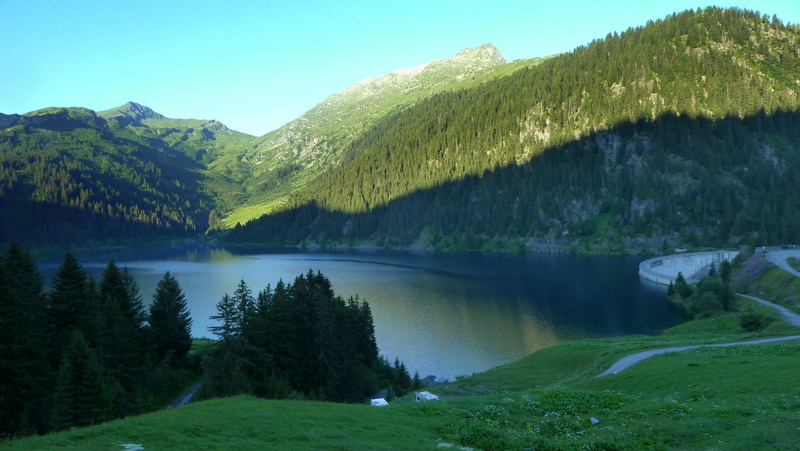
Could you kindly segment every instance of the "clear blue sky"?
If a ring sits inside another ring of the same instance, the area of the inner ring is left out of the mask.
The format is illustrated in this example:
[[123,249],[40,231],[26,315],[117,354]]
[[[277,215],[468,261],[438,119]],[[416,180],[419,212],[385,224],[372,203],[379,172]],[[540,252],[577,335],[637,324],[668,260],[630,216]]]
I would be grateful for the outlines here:
[[735,6],[777,16],[788,23],[800,23],[800,0],[743,0],[738,2],[696,3],[690,1],[606,0],[518,1],[514,0],[406,1],[401,2],[284,0],[204,1],[141,0],[129,3],[103,0],[0,0],[0,113],[21,113],[51,106],[81,106],[100,111],[134,100],[172,118],[216,119],[237,130],[260,136],[294,119],[324,99],[358,81],[436,59],[451,57],[463,48],[493,43],[508,61],[565,52],[614,31],[620,31],[678,11],[711,5]]

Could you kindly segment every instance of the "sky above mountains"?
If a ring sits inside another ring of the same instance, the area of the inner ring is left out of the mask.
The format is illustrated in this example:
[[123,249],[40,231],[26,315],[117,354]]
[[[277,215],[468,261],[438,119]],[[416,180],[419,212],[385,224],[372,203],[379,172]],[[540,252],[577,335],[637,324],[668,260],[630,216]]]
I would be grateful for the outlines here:
[[[540,57],[568,51],[615,31],[620,32],[678,11],[711,5],[683,0],[652,2],[565,0],[558,2],[511,0],[449,2],[409,0],[404,2],[295,0],[291,1],[242,0],[233,2],[168,0],[131,2],[38,0],[25,2],[0,0],[0,84],[0,113],[22,113],[51,106],[81,106],[99,111],[135,101],[172,118],[216,119],[231,128],[260,136],[298,117],[318,103],[358,81],[441,58],[450,58],[462,49],[492,42],[507,60]],[[777,16],[787,23],[800,23],[800,0],[726,0],[712,4],[723,7],[735,6]]]

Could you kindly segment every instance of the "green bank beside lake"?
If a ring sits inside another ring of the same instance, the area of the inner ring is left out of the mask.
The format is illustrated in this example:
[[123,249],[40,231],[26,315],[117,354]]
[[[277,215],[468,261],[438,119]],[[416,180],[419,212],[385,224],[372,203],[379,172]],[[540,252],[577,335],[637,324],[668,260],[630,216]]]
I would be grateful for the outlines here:
[[[795,381],[800,367],[800,340],[723,348],[703,348],[653,357],[616,375],[594,378],[617,359],[632,352],[669,346],[744,341],[761,337],[798,334],[800,329],[782,322],[776,311],[739,297],[739,312],[692,321],[665,331],[661,336],[637,336],[564,342],[536,352],[516,362],[446,384],[428,388],[442,398],[440,402],[417,403],[409,396],[394,401],[387,407],[296,401],[273,401],[242,397],[199,402],[173,409],[51,435],[7,442],[8,449],[50,449],[68,447],[83,449],[124,449],[124,445],[141,445],[142,449],[248,449],[279,446],[283,449],[434,449],[444,443],[483,449],[720,449],[745,445],[750,449],[792,448],[798,437],[800,398]],[[758,332],[742,332],[739,316],[749,309],[774,318],[770,324]]]

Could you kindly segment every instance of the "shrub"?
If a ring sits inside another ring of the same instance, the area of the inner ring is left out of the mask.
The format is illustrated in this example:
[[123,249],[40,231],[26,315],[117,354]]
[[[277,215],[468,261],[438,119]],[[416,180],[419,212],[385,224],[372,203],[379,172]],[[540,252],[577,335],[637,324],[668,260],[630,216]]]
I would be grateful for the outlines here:
[[743,330],[750,332],[758,331],[761,330],[771,323],[773,319],[764,315],[755,312],[751,310],[748,310],[740,316],[740,325]]

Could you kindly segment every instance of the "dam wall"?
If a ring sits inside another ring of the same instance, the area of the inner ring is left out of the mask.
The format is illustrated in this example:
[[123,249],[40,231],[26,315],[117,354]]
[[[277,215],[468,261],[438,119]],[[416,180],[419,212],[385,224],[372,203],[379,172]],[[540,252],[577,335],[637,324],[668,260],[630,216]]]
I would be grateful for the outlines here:
[[639,273],[640,277],[658,284],[667,285],[674,282],[679,272],[682,273],[687,283],[694,283],[707,275],[712,263],[718,268],[721,261],[731,261],[738,255],[739,251],[712,251],[669,255],[648,259],[639,264]]

